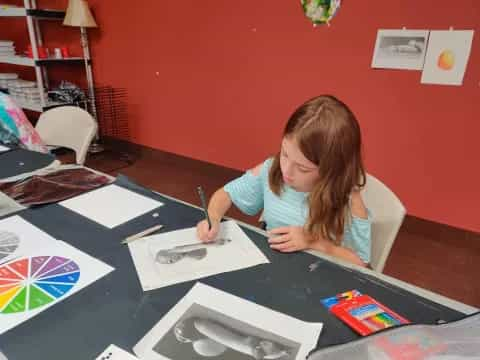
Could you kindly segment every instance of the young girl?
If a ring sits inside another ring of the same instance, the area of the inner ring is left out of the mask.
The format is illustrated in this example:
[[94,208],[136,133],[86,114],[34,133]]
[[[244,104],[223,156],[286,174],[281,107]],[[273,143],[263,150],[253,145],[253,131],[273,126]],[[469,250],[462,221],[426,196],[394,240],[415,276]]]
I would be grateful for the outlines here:
[[285,127],[280,152],[226,185],[215,192],[210,201],[208,210],[212,225],[210,230],[207,221],[200,221],[197,226],[198,237],[203,241],[212,241],[218,233],[220,220],[233,203],[243,212],[253,216],[263,209],[263,217],[270,235],[269,241],[271,248],[283,252],[292,252],[311,248],[365,267],[370,261],[371,233],[371,219],[359,193],[365,182],[365,173],[361,156],[361,137],[359,125],[353,114],[345,104],[332,96],[319,96],[308,101],[299,107],[290,118]]

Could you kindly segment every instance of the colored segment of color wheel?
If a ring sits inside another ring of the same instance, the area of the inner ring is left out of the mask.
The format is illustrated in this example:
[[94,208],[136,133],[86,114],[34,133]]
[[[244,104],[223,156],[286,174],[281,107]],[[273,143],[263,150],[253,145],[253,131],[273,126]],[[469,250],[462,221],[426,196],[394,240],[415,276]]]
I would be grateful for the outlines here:
[[48,304],[60,298],[70,291],[80,278],[80,270],[78,265],[73,261],[64,257],[54,256],[38,256],[26,258],[18,259],[0,266],[0,314],[6,314],[17,313],[36,309]]

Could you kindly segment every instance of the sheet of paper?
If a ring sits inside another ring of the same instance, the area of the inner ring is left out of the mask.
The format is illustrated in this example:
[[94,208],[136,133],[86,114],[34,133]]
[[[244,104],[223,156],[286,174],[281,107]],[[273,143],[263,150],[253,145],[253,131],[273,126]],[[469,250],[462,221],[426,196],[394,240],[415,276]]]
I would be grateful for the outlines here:
[[94,360],[138,360],[138,358],[126,351],[113,344],[109,346]]
[[371,67],[376,68],[400,69],[415,70],[420,70],[423,68],[429,32],[428,30],[385,29],[378,29],[377,36]]
[[35,251],[30,251],[29,255],[19,256],[0,265],[0,334],[20,324],[79,291],[114,270],[112,267],[86,254],[64,242],[58,240],[51,243],[36,244]]
[[304,359],[316,345],[323,326],[321,323],[307,323],[203,284],[197,283],[134,347],[134,353],[143,360],[154,360],[181,359],[202,360],[208,357],[224,360],[280,359],[285,360]]
[[27,256],[33,253],[38,249],[57,243],[57,240],[45,232],[25,220],[19,216],[17,215],[0,220],[0,264],[9,260],[23,256]]
[[472,42],[474,31],[470,30],[454,31],[447,30],[445,31],[431,31],[427,51],[426,57],[421,79],[421,83],[433,84],[456,85],[462,85],[464,76],[471,51]]
[[2,192],[0,190],[0,216],[3,216],[25,209],[25,207],[21,205]]
[[2,145],[0,145],[0,153],[3,152],[10,150],[11,149]]
[[108,228],[113,228],[157,208],[164,204],[121,187],[113,184],[61,202],[59,204]]
[[222,222],[216,241],[205,245],[197,239],[195,227],[155,235],[143,238],[130,243],[129,247],[142,287],[144,291],[155,289],[174,284],[216,274],[237,270],[269,262],[265,256],[234,221]]

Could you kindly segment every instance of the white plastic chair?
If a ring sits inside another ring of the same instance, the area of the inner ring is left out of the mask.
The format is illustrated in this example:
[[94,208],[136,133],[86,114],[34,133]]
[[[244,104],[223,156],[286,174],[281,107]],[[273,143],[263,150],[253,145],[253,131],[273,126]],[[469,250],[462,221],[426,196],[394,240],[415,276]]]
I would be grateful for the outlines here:
[[92,140],[96,134],[98,127],[95,120],[88,112],[78,107],[70,106],[64,106],[51,109],[41,114],[35,128],[42,140],[48,145],[65,147],[74,150],[76,155],[76,163],[82,165],[85,161],[88,149]]
[[361,194],[367,208],[371,211],[373,216],[371,240],[372,240],[371,259],[370,265],[376,272],[382,272],[390,252],[406,213],[406,209],[396,195],[384,184],[372,175],[367,174],[366,184]]

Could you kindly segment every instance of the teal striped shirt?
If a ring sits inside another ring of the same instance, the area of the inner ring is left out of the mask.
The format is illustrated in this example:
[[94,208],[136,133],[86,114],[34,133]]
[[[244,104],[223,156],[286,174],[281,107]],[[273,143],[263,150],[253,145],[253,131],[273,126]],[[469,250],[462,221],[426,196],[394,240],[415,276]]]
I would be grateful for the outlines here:
[[[278,196],[271,191],[269,184],[269,171],[274,159],[270,158],[263,163],[259,176],[257,176],[248,171],[242,176],[228,183],[224,186],[224,190],[228,193],[233,203],[243,212],[249,215],[254,215],[258,213],[263,209],[263,218],[267,225],[268,230],[279,227],[286,226],[304,226],[308,217],[308,197],[309,193],[299,192],[285,184],[280,196]],[[371,215],[368,210],[368,219],[363,219],[352,215],[345,223],[344,235],[342,246],[346,247],[352,250],[366,263],[370,263],[371,245]]]

